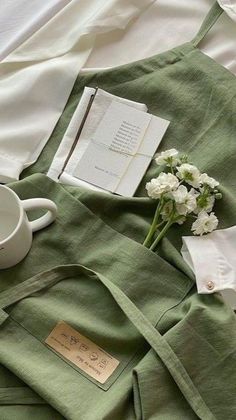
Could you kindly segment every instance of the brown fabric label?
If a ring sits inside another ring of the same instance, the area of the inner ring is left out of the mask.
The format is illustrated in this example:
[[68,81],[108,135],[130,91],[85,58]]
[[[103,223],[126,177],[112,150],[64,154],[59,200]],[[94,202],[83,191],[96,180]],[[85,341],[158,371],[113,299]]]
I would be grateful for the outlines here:
[[119,361],[106,352],[97,345],[64,322],[60,321],[45,340],[45,343],[71,362],[77,366],[83,371],[100,383],[104,384],[118,366],[119,365]]

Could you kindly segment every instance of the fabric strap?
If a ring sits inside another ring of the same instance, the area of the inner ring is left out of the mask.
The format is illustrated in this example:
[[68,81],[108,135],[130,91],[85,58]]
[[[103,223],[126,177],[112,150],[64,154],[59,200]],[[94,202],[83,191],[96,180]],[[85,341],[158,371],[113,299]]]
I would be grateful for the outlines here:
[[25,386],[21,386],[17,387],[12,387],[0,388],[0,405],[30,405],[37,404],[43,405],[47,404],[45,401],[32,390],[29,387]]
[[192,43],[194,46],[198,46],[201,41],[206,35],[218,19],[223,12],[223,10],[218,3],[219,2],[215,2],[205,18],[196,36],[193,38]]
[[150,345],[162,361],[175,381],[177,385],[193,410],[200,419],[205,420],[214,420],[215,418],[205,403],[184,367],[177,356],[163,336],[159,333],[151,323],[128,297],[112,282],[102,275],[82,265],[76,264],[71,265],[66,265],[58,266],[52,269],[39,274],[6,291],[1,293],[0,298],[0,320],[0,324],[7,320],[8,315],[3,309],[32,294],[52,286],[62,280],[76,276],[83,272],[93,279],[100,280],[109,291],[120,308]]

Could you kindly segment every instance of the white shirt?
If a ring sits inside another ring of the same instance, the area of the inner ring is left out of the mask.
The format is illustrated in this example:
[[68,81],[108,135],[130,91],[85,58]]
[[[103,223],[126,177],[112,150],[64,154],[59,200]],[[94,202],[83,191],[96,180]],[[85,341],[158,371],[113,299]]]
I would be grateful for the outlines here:
[[198,293],[205,294],[220,292],[228,303],[236,310],[236,225],[227,229],[217,230],[209,234],[202,236],[187,236],[183,237],[183,246],[181,251],[184,259],[193,271],[195,274]]

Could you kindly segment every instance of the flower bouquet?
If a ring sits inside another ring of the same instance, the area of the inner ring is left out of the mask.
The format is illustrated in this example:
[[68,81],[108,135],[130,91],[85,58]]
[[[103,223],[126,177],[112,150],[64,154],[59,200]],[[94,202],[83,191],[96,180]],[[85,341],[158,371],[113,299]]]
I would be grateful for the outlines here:
[[[221,199],[222,195],[217,189],[219,182],[209,176],[205,173],[200,173],[199,169],[190,163],[187,155],[180,156],[179,152],[175,149],[171,149],[157,154],[156,161],[157,165],[163,166],[164,171],[160,173],[158,177],[152,179],[146,185],[148,196],[152,199],[157,201],[157,205],[153,220],[143,245],[153,250],[164,236],[170,227],[174,224],[183,224],[186,220],[190,218],[194,219],[191,229],[194,235],[201,235],[213,231],[218,226],[218,219],[212,211],[216,199]],[[156,236],[157,231],[159,232]]]

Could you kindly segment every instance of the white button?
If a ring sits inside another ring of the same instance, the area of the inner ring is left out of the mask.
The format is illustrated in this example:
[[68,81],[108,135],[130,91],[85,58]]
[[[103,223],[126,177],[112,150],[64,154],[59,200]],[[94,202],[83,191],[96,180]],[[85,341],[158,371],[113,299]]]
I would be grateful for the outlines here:
[[209,290],[213,290],[215,286],[213,281],[208,281],[206,287],[207,285],[207,289]]

